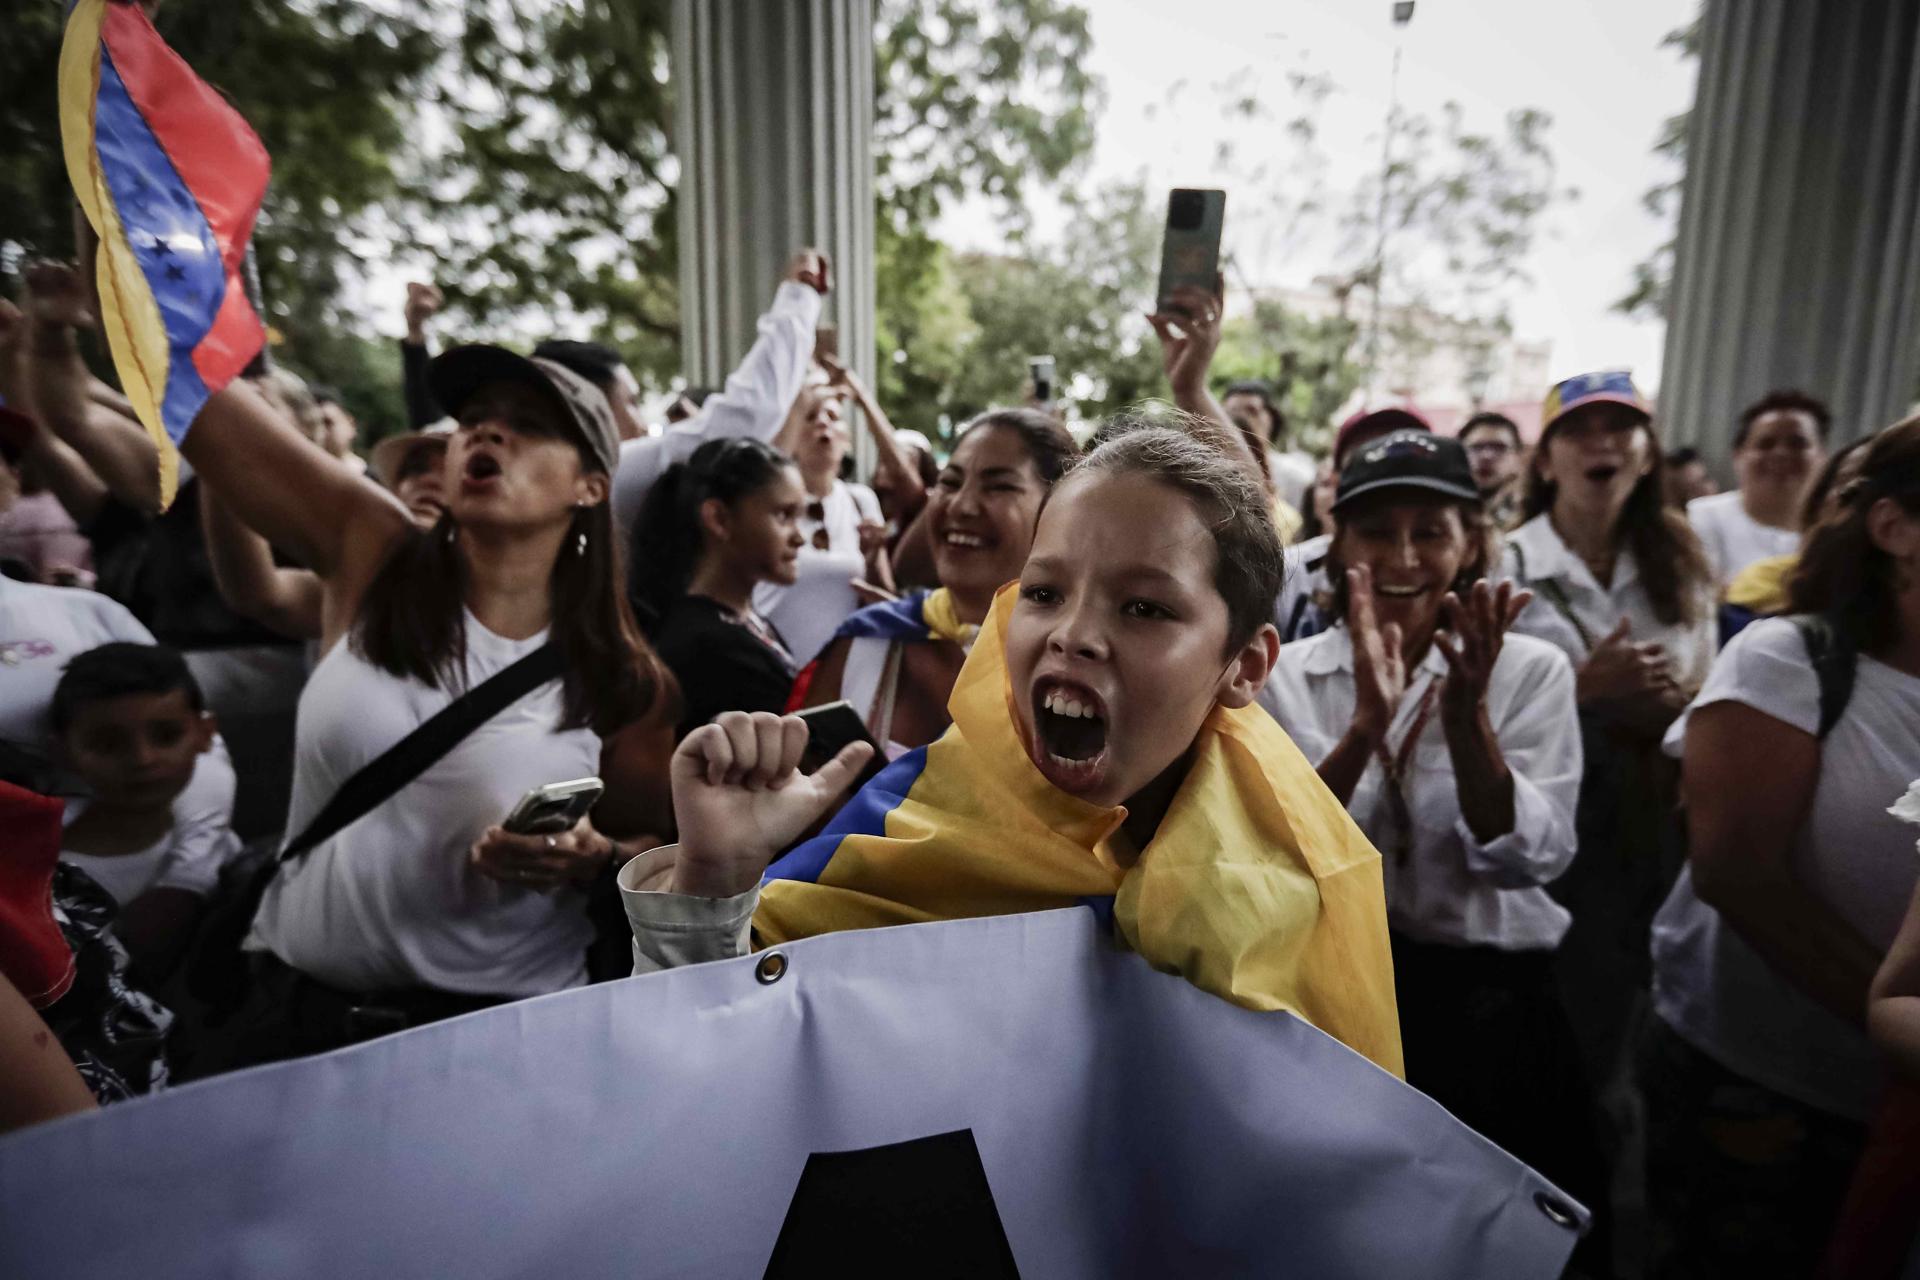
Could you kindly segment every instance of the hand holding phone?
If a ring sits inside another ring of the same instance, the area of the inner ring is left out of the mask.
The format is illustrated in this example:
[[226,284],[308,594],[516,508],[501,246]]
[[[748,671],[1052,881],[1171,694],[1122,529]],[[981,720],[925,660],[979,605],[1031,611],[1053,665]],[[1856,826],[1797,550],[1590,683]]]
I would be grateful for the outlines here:
[[604,784],[597,776],[535,787],[526,792],[502,822],[501,827],[509,833],[525,835],[558,833],[571,830],[591,809],[604,790]]
[[1039,406],[1050,406],[1055,400],[1055,361],[1052,355],[1033,356],[1030,362],[1030,373],[1033,389],[1033,399]]

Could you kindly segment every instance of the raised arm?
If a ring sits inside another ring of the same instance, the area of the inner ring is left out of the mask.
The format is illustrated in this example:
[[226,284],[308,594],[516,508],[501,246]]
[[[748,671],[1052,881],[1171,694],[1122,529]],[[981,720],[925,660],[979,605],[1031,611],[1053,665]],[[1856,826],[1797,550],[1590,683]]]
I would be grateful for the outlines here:
[[309,567],[351,606],[398,542],[415,530],[405,509],[392,495],[323,452],[273,409],[256,389],[240,379],[208,399],[183,443],[182,452],[208,487],[221,495],[245,524]]
[[657,436],[627,441],[622,447],[613,492],[614,515],[623,533],[629,533],[647,491],[667,467],[690,456],[699,445],[711,439],[739,436],[771,441],[781,427],[811,365],[821,301],[830,285],[830,267],[825,256],[812,249],[795,255],[768,311],[759,318],[757,341],[720,391],[708,399],[698,414]]
[[1215,446],[1247,468],[1264,493],[1271,493],[1271,478],[1259,450],[1236,426],[1207,386],[1211,364],[1220,341],[1223,312],[1223,282],[1217,281],[1214,293],[1188,286],[1176,291],[1173,298],[1180,304],[1181,311],[1152,313],[1146,317],[1162,345],[1163,363],[1176,406],[1190,416],[1192,434]]
[[130,508],[151,514],[160,506],[159,460],[156,445],[138,421],[93,397],[91,377],[78,351],[77,330],[93,326],[83,285],[71,267],[53,263],[36,263],[26,272],[25,398],[42,427],[75,452],[112,496]]
[[324,588],[318,576],[310,570],[276,565],[269,543],[242,523],[218,492],[204,487],[199,500],[205,544],[216,585],[225,602],[240,614],[292,639],[315,639],[322,635]]
[[874,446],[877,464],[875,473],[888,475],[904,509],[916,512],[926,498],[926,489],[917,469],[908,462],[894,434],[893,426],[864,383],[854,371],[828,356],[821,356],[820,362],[830,375],[832,386],[846,388],[859,410]]
[[403,393],[409,429],[416,430],[431,424],[445,415],[435,400],[427,381],[427,370],[430,354],[426,324],[437,313],[443,302],[442,290],[430,283],[408,282],[405,309],[406,334],[401,343]]

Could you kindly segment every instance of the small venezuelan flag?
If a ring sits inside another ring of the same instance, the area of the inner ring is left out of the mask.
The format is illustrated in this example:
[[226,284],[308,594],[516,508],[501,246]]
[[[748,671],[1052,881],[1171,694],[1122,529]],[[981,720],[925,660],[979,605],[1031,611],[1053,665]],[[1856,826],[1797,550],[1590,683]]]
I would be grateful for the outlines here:
[[69,14],[60,63],[58,93],[64,154],[72,186],[99,241],[97,272],[103,326],[126,395],[159,448],[163,502],[170,502],[177,484],[177,447],[206,400],[240,373],[264,344],[264,328],[242,285],[241,268],[269,175],[269,155],[245,120],[164,43],[139,4],[76,0]]

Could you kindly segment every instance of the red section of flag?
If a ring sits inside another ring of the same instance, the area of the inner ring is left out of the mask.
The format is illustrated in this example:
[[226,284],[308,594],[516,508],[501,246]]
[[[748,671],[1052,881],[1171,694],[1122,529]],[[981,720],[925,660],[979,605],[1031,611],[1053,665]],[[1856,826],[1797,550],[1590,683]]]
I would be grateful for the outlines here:
[[103,18],[102,42],[129,94],[206,219],[221,254],[227,289],[211,328],[193,351],[193,363],[209,389],[218,389],[236,376],[262,345],[265,328],[247,298],[241,275],[242,263],[271,170],[268,153],[244,118],[167,46],[139,5],[110,3]]

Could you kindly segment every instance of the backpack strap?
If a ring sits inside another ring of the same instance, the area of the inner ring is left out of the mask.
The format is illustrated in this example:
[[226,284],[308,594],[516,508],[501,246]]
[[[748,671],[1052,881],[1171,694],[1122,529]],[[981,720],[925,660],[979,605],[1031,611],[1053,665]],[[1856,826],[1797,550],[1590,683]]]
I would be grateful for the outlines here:
[[1831,613],[1790,615],[1789,620],[1800,634],[1819,685],[1819,737],[1823,740],[1840,720],[1850,700],[1855,680],[1857,651],[1850,635]]
[[559,647],[550,640],[452,701],[346,780],[297,837],[288,842],[272,864],[275,868],[300,857],[373,810],[427,770],[476,729],[522,697],[562,674],[563,664]]
[[1574,611],[1570,600],[1558,579],[1548,578],[1537,581],[1531,580],[1527,567],[1524,549],[1516,540],[1506,543],[1514,554],[1519,581],[1538,592],[1574,629],[1590,656],[1597,644],[1596,638]]

